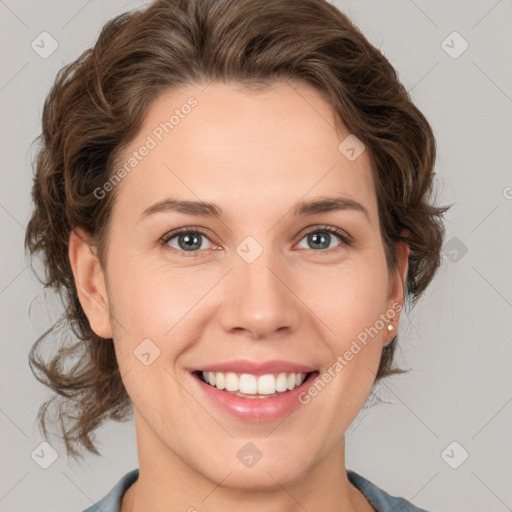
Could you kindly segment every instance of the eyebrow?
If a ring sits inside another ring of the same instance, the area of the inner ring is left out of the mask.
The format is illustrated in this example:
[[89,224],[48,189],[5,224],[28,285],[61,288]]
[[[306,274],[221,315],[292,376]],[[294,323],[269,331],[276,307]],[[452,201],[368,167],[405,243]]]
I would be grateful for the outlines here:
[[[140,216],[139,221],[155,213],[172,211],[184,214],[196,216],[205,216],[219,218],[223,217],[222,209],[214,203],[199,201],[179,200],[171,198],[167,198],[152,205],[144,210]],[[321,197],[308,201],[301,201],[292,207],[291,212],[292,216],[305,216],[334,211],[340,211],[347,210],[360,212],[366,216],[369,222],[370,218],[367,209],[360,203],[350,198],[336,197]]]

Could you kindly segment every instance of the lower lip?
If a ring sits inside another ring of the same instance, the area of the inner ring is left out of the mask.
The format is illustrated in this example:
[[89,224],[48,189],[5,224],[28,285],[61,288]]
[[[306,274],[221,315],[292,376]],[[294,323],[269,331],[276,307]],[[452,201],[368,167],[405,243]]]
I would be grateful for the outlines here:
[[318,376],[319,372],[314,372],[299,386],[290,391],[284,392],[274,397],[268,398],[244,398],[224,390],[220,390],[215,387],[205,383],[196,375],[192,374],[193,379],[199,383],[200,387],[207,396],[222,409],[239,419],[255,422],[268,422],[277,420],[283,418],[302,405],[298,398],[299,394],[310,387],[314,379]]

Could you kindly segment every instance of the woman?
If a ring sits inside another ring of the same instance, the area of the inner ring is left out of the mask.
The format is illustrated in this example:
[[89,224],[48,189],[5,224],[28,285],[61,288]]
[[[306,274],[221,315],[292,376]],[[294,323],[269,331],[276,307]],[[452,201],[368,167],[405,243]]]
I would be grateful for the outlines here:
[[[341,12],[324,0],[158,0],[144,10],[124,14],[107,23],[94,47],[60,72],[44,106],[42,139],[33,191],[35,209],[27,230],[26,246],[31,253],[43,252],[47,268],[46,285],[62,292],[67,313],[60,326],[70,326],[79,341],[47,363],[37,353],[38,344],[53,332],[47,332],[35,343],[30,356],[35,376],[62,396],[74,421],[66,425],[64,412],[59,418],[68,453],[76,458],[79,448],[98,454],[89,435],[107,419],[126,420],[134,410],[139,466],[124,476],[103,499],[87,510],[130,512],[165,510],[291,510],[354,511],[423,510],[401,498],[393,497],[362,476],[345,468],[344,434],[378,380],[402,370],[393,367],[397,326],[406,300],[415,305],[438,269],[444,229],[441,218],[446,209],[430,204],[436,141],[426,119],[410,100],[390,63]],[[46,403],[40,411],[40,424],[46,436]],[[64,369],[63,362],[78,357],[75,367]]]

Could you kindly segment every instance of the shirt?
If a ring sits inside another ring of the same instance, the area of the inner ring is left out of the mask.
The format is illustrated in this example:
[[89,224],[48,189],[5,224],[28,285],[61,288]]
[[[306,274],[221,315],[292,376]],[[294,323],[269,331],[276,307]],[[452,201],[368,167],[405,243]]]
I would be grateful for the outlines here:
[[[390,495],[365,478],[354,471],[348,470],[347,475],[348,479],[367,499],[377,512],[429,512],[426,510],[415,506],[408,501],[401,497],[394,497]],[[126,490],[137,480],[140,469],[136,468],[125,474],[111,490],[99,501],[82,512],[120,512],[121,501]]]

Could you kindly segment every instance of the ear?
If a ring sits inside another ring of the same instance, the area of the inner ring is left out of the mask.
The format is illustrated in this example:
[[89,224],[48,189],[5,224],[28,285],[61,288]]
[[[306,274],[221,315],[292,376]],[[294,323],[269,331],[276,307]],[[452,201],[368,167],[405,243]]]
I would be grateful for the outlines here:
[[90,243],[88,235],[81,228],[71,231],[69,242],[68,253],[79,301],[89,321],[92,330],[99,336],[107,339],[112,337],[108,296],[104,274],[94,248]]
[[[389,285],[388,302],[387,307],[398,312],[390,322],[394,329],[387,332],[383,340],[385,344],[392,340],[396,334],[400,317],[400,313],[403,307],[405,299],[405,285],[408,269],[408,261],[410,250],[409,244],[405,241],[396,242],[395,255],[397,263],[397,268],[390,279]],[[402,238],[410,236],[410,232],[404,229],[401,233]],[[400,309],[396,310],[398,304],[400,305]]]

